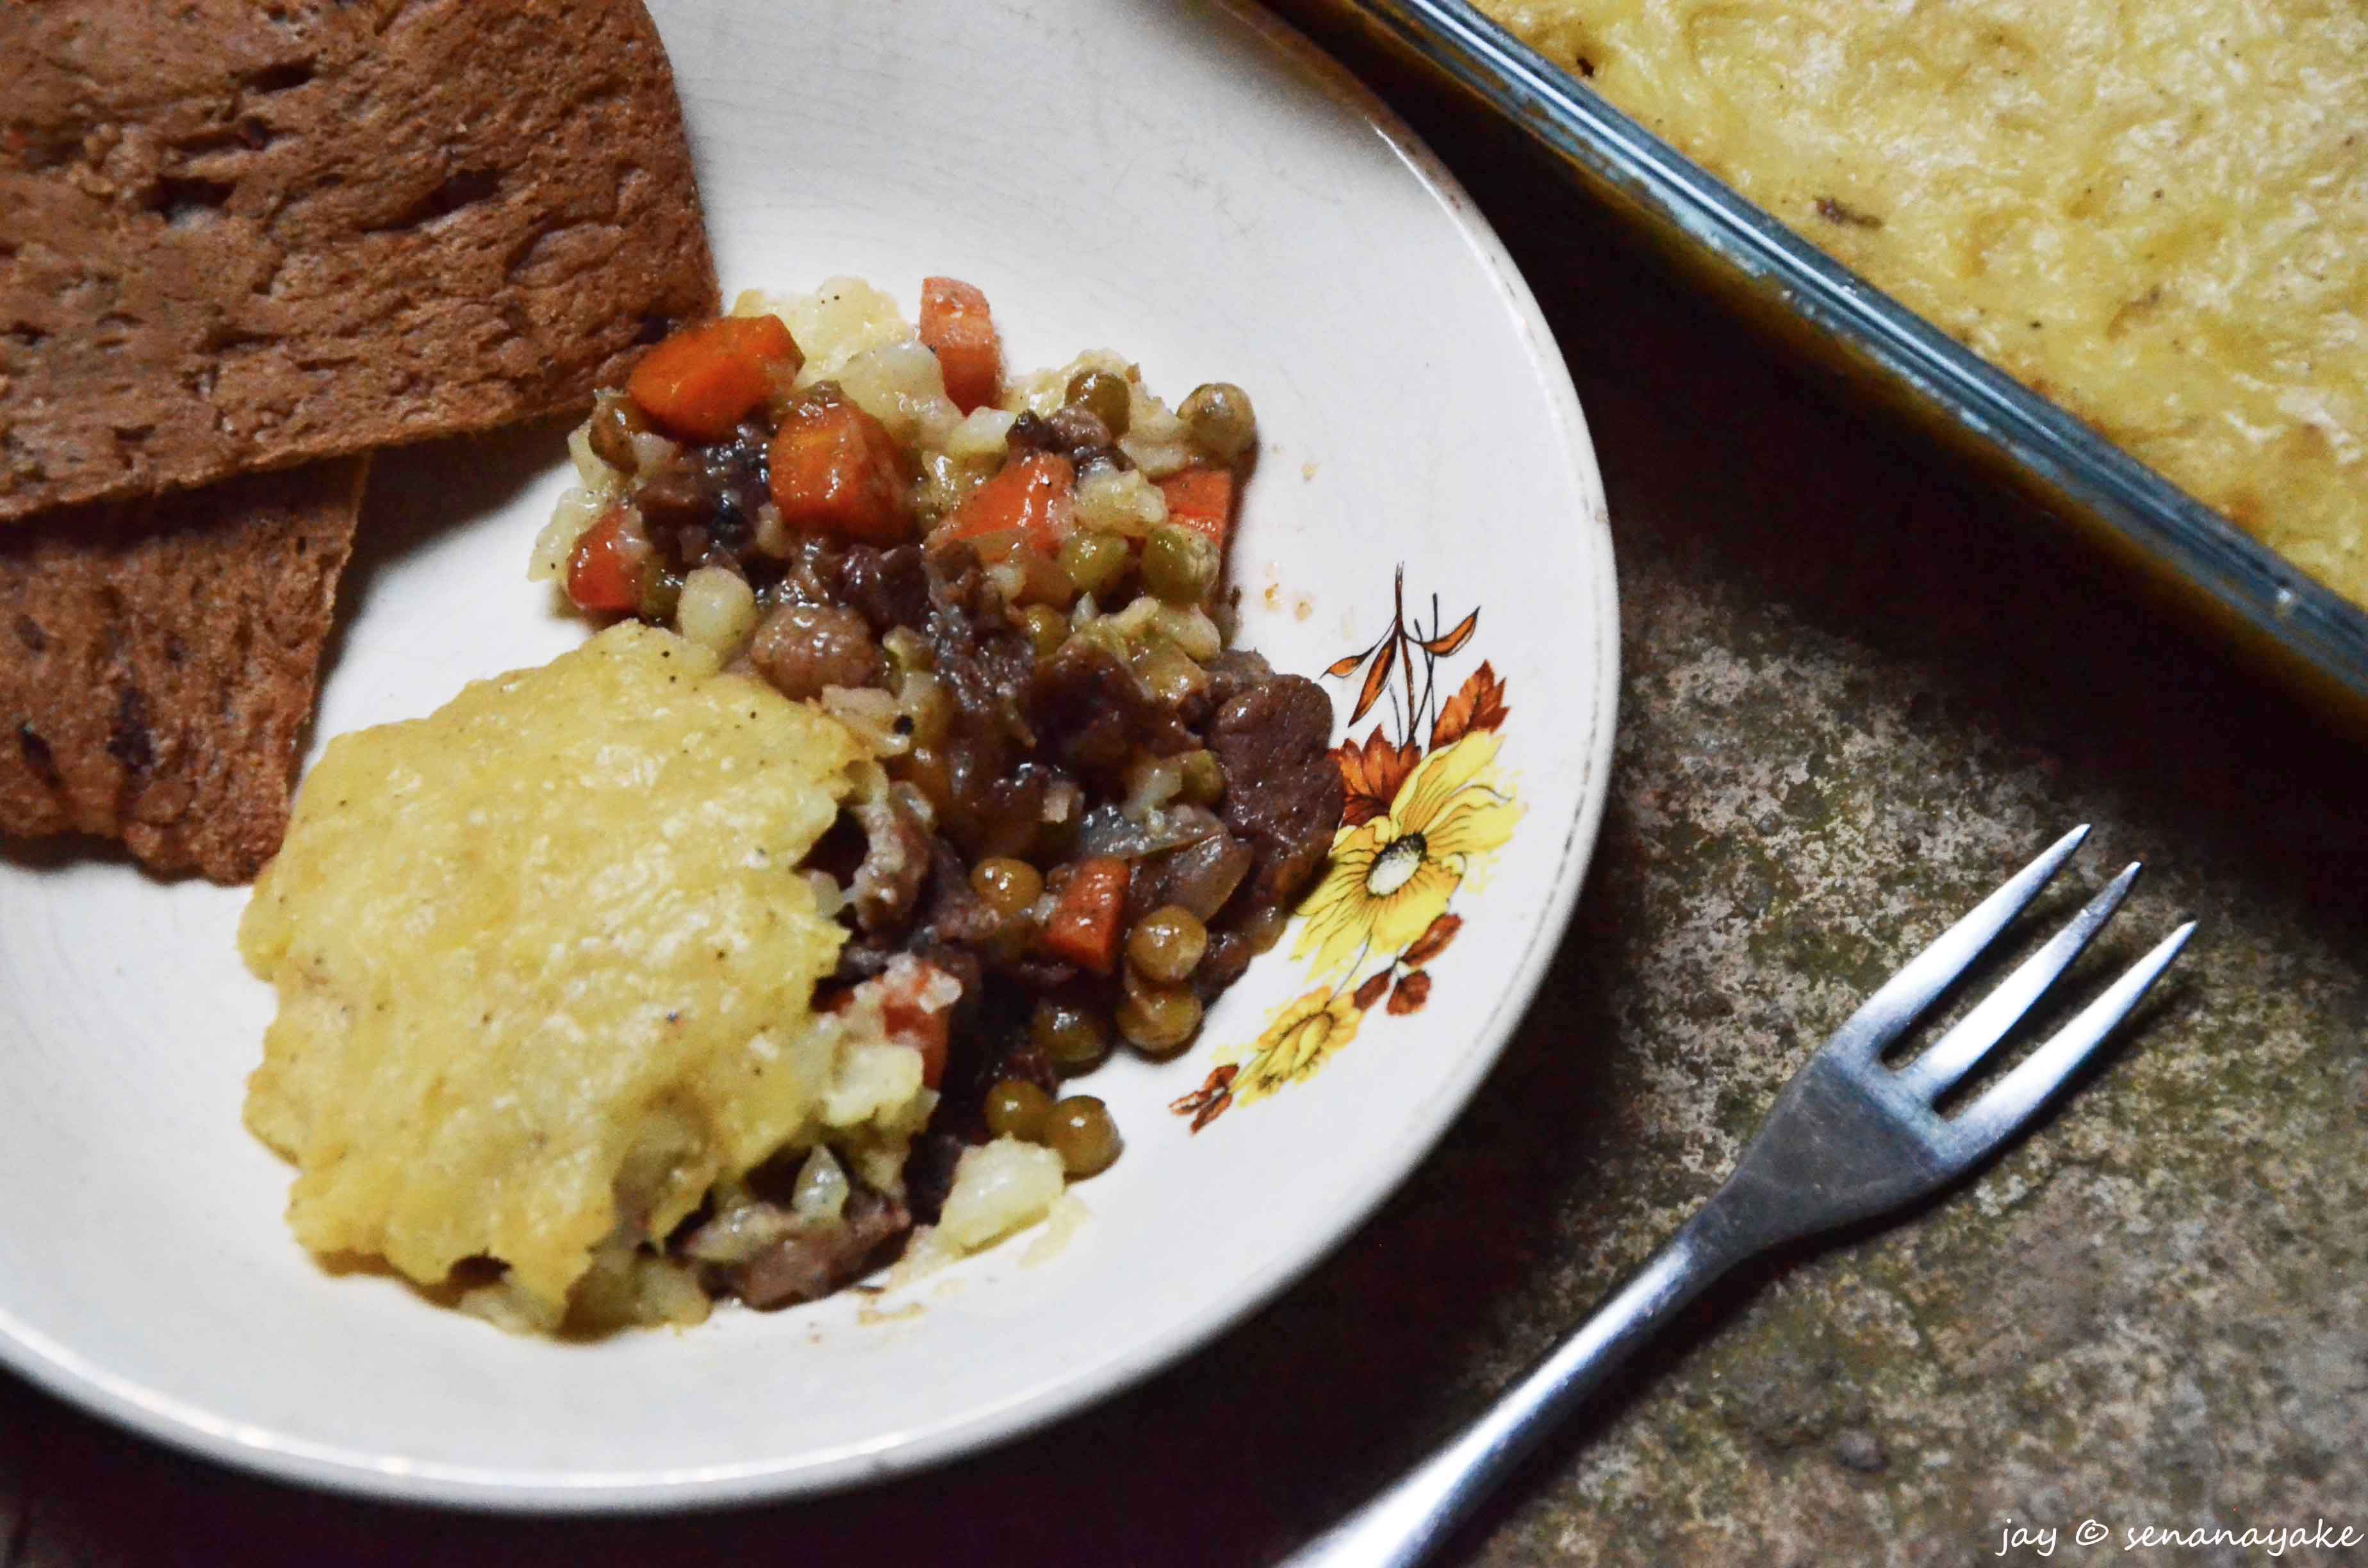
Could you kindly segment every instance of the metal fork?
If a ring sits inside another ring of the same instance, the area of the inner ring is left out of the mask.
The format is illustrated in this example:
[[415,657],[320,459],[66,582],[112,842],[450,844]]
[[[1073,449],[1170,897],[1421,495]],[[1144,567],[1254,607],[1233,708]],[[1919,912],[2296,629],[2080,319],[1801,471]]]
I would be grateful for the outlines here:
[[1376,1498],[1289,1561],[1302,1568],[1397,1568],[1421,1560],[1634,1350],[1724,1273],[1771,1247],[1889,1212],[1950,1185],[1996,1152],[2082,1066],[2174,960],[2195,928],[2186,921],[2041,1046],[1953,1118],[1940,1115],[1933,1103],[1974,1068],[2077,958],[2119,907],[2142,869],[2131,863],[2069,923],[1922,1054],[1894,1068],[1879,1058],[2017,916],[2071,857],[2090,831],[2084,825],[2067,834],[1899,971],[1849,1018],[1788,1084],[1727,1181],[1657,1254],[1476,1421]]

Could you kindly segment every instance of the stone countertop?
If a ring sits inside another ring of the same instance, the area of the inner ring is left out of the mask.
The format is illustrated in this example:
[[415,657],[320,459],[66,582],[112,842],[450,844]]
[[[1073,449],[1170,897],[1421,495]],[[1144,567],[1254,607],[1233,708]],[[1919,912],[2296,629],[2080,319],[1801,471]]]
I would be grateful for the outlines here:
[[[220,1471],[121,1435],[0,1374],[0,1562],[10,1568],[149,1562],[699,1563],[733,1560],[1203,1563],[1270,1562],[1349,1508],[1477,1408],[1707,1196],[1786,1076],[1869,988],[2041,844],[2075,821],[2098,824],[2056,914],[2130,858],[2153,869],[2082,973],[2096,977],[2191,912],[2203,923],[2191,952],[2103,1073],[1973,1185],[1893,1229],[1777,1260],[1724,1286],[1587,1421],[1551,1443],[1446,1556],[1477,1563],[1966,1563],[1995,1561],[2009,1526],[2064,1530],[2055,1562],[2125,1560],[2068,1540],[2083,1518],[2113,1528],[2368,1524],[2368,756],[2186,629],[2135,604],[2129,583],[2049,522],[1891,425],[1858,412],[1683,290],[1505,136],[1353,53],[1453,167],[1513,248],[1569,358],[1602,458],[1622,584],[1622,722],[1604,833],[1571,934],[1507,1058],[1439,1148],[1369,1226],[1269,1310],[1137,1390],[1027,1440],[933,1473],[816,1503],[659,1521],[529,1522],[411,1511],[312,1495]],[[2126,1561],[2218,1564],[2264,1554],[2163,1548]]]

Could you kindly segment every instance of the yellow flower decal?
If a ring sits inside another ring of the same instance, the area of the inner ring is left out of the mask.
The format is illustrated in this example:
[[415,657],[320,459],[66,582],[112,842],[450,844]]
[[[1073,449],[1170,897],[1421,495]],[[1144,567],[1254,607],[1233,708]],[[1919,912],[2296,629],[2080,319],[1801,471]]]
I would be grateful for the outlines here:
[[1429,756],[1407,776],[1384,813],[1338,835],[1327,873],[1299,907],[1304,922],[1293,950],[1295,957],[1313,957],[1312,972],[1321,975],[1356,965],[1370,954],[1395,956],[1413,945],[1446,910],[1474,858],[1503,846],[1510,836],[1520,811],[1488,773],[1499,745],[1496,732],[1475,730]]
[[1363,1013],[1349,996],[1330,990],[1311,991],[1282,1010],[1251,1047],[1235,1053],[1243,1067],[1233,1082],[1234,1100],[1244,1105],[1271,1095],[1291,1083],[1311,1077],[1329,1057],[1354,1039]]
[[1392,622],[1375,642],[1327,666],[1326,678],[1360,681],[1349,721],[1351,729],[1387,699],[1383,715],[1362,740],[1348,736],[1330,752],[1344,786],[1343,812],[1325,873],[1299,904],[1294,958],[1310,960],[1311,989],[1277,1013],[1252,1043],[1224,1046],[1200,1088],[1169,1103],[1198,1133],[1236,1104],[1253,1103],[1312,1075],[1356,1037],[1366,1015],[1379,1006],[1392,1017],[1418,1013],[1434,994],[1433,965],[1453,942],[1465,919],[1449,908],[1479,864],[1509,842],[1521,812],[1509,786],[1496,771],[1500,731],[1508,719],[1505,680],[1486,658],[1452,689],[1439,678],[1440,663],[1460,653],[1477,633],[1478,608],[1449,627],[1433,596],[1429,623],[1408,618],[1401,567]]
[[1363,1017],[1363,1006],[1338,988],[1312,990],[1281,1010],[1251,1045],[1226,1047],[1201,1089],[1169,1103],[1171,1111],[1192,1118],[1192,1131],[1197,1131],[1235,1105],[1253,1103],[1313,1074],[1335,1053],[1354,1039]]

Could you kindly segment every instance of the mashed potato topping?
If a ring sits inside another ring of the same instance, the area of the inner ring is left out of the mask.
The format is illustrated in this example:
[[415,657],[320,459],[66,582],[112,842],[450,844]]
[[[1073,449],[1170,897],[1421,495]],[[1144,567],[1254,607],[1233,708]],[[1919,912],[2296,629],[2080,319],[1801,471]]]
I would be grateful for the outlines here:
[[844,939],[797,865],[832,822],[866,757],[842,726],[752,678],[719,672],[715,655],[673,634],[627,621],[545,667],[472,685],[432,718],[339,736],[305,782],[283,850],[260,881],[239,935],[245,960],[280,995],[245,1111],[250,1129],[299,1166],[288,1218],[313,1252],[380,1256],[417,1282],[441,1282],[462,1259],[489,1257],[507,1266],[507,1287],[554,1324],[599,1249],[667,1234],[718,1181],[733,1181],[774,1153],[830,1141],[875,1185],[894,1189],[906,1144],[933,1105],[919,1051],[863,1027],[862,1009],[818,1017],[809,1005]]
[[2071,0],[1482,0],[1543,52],[1816,244],[2029,385],[2059,403],[2340,593],[2368,605],[2368,7],[2323,0],[2171,0],[2135,6]]

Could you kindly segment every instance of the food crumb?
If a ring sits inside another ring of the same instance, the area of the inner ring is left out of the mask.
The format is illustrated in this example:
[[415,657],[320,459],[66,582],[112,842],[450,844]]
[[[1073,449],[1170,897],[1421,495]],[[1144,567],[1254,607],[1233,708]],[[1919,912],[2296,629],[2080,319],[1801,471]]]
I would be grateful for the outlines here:
[[1316,476],[1318,466],[1317,462],[1312,460],[1302,463],[1301,472],[1304,482],[1312,482]]

